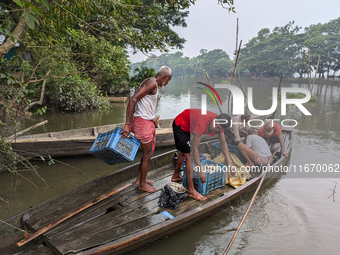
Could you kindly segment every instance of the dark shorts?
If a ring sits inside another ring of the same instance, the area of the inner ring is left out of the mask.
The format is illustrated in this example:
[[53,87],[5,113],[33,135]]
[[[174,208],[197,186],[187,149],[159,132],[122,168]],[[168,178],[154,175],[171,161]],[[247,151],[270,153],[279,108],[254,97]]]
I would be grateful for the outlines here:
[[190,153],[190,134],[186,132],[181,129],[180,125],[176,126],[175,122],[174,120],[172,125],[175,142],[176,149],[183,153]]

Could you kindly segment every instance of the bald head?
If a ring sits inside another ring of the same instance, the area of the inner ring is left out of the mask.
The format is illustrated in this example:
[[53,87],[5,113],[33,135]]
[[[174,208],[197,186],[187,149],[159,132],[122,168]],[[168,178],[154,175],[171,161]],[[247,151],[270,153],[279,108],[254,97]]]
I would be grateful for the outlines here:
[[272,127],[272,121],[268,120],[266,122],[265,120],[264,127],[266,129],[271,129]]
[[267,135],[271,135],[273,132],[272,121],[270,120],[266,121],[264,124],[264,128],[265,132]]
[[172,72],[170,68],[166,66],[162,66],[158,71],[156,76],[161,76],[172,77]]

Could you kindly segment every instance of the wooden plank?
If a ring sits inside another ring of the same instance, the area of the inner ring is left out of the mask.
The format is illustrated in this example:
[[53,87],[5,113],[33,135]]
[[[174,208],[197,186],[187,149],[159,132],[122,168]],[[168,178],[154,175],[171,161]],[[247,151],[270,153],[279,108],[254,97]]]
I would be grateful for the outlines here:
[[[79,255],[100,254],[126,254],[162,238],[172,233],[179,231],[208,216],[224,207],[226,203],[236,198],[241,194],[248,190],[253,188],[257,183],[255,179],[253,182],[248,183],[249,185],[245,184],[243,188],[239,188],[238,191],[230,192],[226,195],[218,197],[213,201],[191,210],[187,213],[183,213],[173,219],[158,224],[121,238],[91,249],[79,253]],[[227,189],[230,190],[229,186]]]
[[[101,183],[97,183],[97,186],[93,187],[89,186],[89,188],[80,191],[76,193],[72,193],[68,196],[62,197],[59,201],[52,203],[49,207],[25,221],[34,231],[49,223],[61,216],[88,202],[105,193],[106,193],[113,189],[108,186],[104,186],[103,187]],[[136,187],[131,186],[121,191],[118,195],[112,197],[109,199],[113,199],[118,196],[123,195],[134,189]]]
[[84,190],[77,194],[73,194],[58,201],[39,213],[35,215],[26,221],[26,223],[36,230],[69,212],[81,205],[97,197],[102,194],[106,193],[111,189],[98,185],[93,191],[88,190]]
[[[161,178],[160,178],[154,182],[153,187],[157,188],[158,189],[162,189],[167,183],[171,182],[171,178],[172,174],[166,174],[166,175]],[[148,195],[148,193],[143,191],[139,191],[141,190],[137,191],[136,191],[134,195],[131,191],[130,194],[128,201],[131,202],[135,201]]]
[[219,197],[223,194],[228,193],[236,189],[230,187],[229,185],[225,185],[223,188],[219,188],[210,192],[206,195],[207,199],[203,201],[198,201],[190,197],[189,197],[181,203],[179,207],[174,210],[168,209],[160,208],[160,210],[165,210],[167,211],[175,217],[185,212],[187,212],[202,205],[212,201],[213,200]]
[[20,247],[21,246],[39,236],[43,234],[52,228],[67,220],[68,219],[92,206],[97,204],[102,201],[128,187],[131,186],[131,182],[127,184],[123,185],[115,189],[114,189],[108,193],[104,194],[97,198],[83,205],[70,213],[64,215],[48,225],[42,228],[30,236],[17,243],[16,245]]
[[94,218],[104,214],[109,213],[122,208],[123,207],[119,204],[121,203],[126,200],[127,200],[128,196],[124,195],[121,196],[109,198],[103,201],[99,204],[82,212],[76,217],[70,219],[56,227],[50,231],[48,232],[48,236],[53,236],[56,232],[56,234],[60,234],[65,231],[69,231],[71,229],[81,225],[85,222],[87,222]]
[[[69,220],[55,229],[50,231],[50,236],[57,232],[57,234],[61,231],[65,231],[65,229],[69,228],[72,224],[76,225],[89,219],[105,212],[109,204],[113,204],[111,200],[117,200],[122,204],[126,197],[133,198],[128,202],[132,202],[142,198],[150,195],[149,193],[139,190],[136,185],[135,187],[128,190],[125,194],[127,196],[122,196],[123,198],[112,197],[110,200],[106,201],[106,200],[99,204],[94,208],[88,211],[88,210],[77,217]],[[163,170],[162,172],[158,172],[150,177],[158,178],[154,185],[158,188],[162,187],[170,181],[170,176],[167,172]],[[135,209],[142,204],[147,203],[151,199],[157,199],[158,200],[160,192],[156,193],[146,200],[143,200],[130,206],[126,208],[120,208],[119,212],[124,213],[122,212],[128,211],[132,209]],[[118,211],[114,213],[118,216]],[[47,218],[49,219],[52,217],[48,216]],[[165,181],[164,178],[168,178]],[[126,190],[124,190],[120,193],[122,193]],[[127,205],[129,203],[124,203]],[[47,220],[45,221],[52,222]],[[78,204],[80,203],[78,200]],[[57,218],[56,216],[53,218]],[[40,225],[43,223],[39,224]]]
[[[83,223],[83,224],[76,226],[72,227],[69,231],[66,232],[73,233],[79,231],[84,231],[89,228],[90,229],[98,227],[101,228],[101,225],[111,224],[109,222],[113,219],[117,219],[125,217],[125,215],[129,213],[140,209],[141,208],[147,203],[154,200],[158,200],[160,192],[159,191],[151,194],[149,193],[148,192],[149,196],[145,197],[136,201],[132,203],[122,202],[123,207],[120,208],[114,211],[107,214],[94,219]],[[46,235],[50,238],[54,238],[54,237],[59,235],[60,234],[57,230],[53,232],[49,233]],[[65,230],[65,228],[62,229]]]
[[18,247],[14,244],[19,241],[23,238],[24,234],[23,232],[19,231],[12,235],[2,238],[0,242],[0,254],[2,255],[6,255],[21,254],[30,250],[32,250],[36,249],[40,246],[42,245],[41,241],[35,241],[30,243],[23,247]]
[[165,221],[169,218],[161,214],[157,214],[155,215],[150,215],[127,223],[119,226],[108,229],[103,229],[103,231],[95,233],[91,232],[87,233],[83,233],[79,238],[71,242],[66,243],[62,241],[60,244],[53,240],[49,242],[56,247],[62,254],[65,254],[73,252],[75,253],[83,250],[109,242],[116,239],[133,233],[139,230],[151,227]]
[[130,212],[123,215],[119,215],[119,217],[111,217],[111,215],[104,215],[99,218],[99,220],[96,219],[94,222],[90,222],[86,224],[88,226],[75,229],[71,229],[67,231],[52,235],[51,236],[49,232],[46,236],[51,244],[56,246],[77,240],[81,236],[87,235],[91,235],[97,233],[99,233],[107,229],[111,229],[148,216],[156,213],[146,208],[141,208]]

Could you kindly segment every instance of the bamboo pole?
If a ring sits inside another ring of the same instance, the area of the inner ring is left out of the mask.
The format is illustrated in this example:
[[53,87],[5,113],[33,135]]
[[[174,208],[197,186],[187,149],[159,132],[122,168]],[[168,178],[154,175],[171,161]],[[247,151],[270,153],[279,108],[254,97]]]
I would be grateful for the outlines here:
[[240,80],[239,79],[238,77],[237,79],[243,91],[246,96],[246,99],[244,103],[244,107],[246,107],[248,96]]
[[319,55],[316,69],[313,83],[311,90],[310,89],[311,95],[314,87],[314,86],[316,78],[319,65],[320,57],[320,55]]
[[239,29],[239,25],[238,24],[239,20],[237,17],[237,21],[236,36],[236,51],[234,52],[237,52],[238,48],[238,37]]
[[[281,86],[283,77],[281,76],[278,90],[277,95],[277,99],[279,97]],[[272,115],[272,119],[274,119],[274,116],[276,112],[277,108],[276,108]]]
[[[227,248],[223,254],[224,255],[226,255],[229,251],[237,236],[239,231],[241,228],[245,220],[249,213],[252,206],[259,191],[264,181],[266,175],[268,171],[266,171],[262,177],[260,182],[253,196],[250,204],[247,210],[237,228]],[[268,169],[273,158],[281,146],[281,144],[274,152],[270,159],[269,160],[267,165],[267,169]],[[286,135],[284,138],[285,139]]]
[[241,39],[238,50],[236,51],[235,62],[233,74],[231,84],[234,85],[235,83],[236,70],[238,59],[241,46],[242,42],[242,41]]
[[19,247],[31,241],[37,237],[43,234],[51,229],[56,226],[68,219],[90,207],[102,201],[111,196],[128,187],[132,185],[132,183],[128,183],[128,184],[123,185],[118,188],[113,190],[110,192],[99,197],[84,205],[70,213],[66,214],[48,225],[42,228],[30,236],[24,239],[17,243],[15,244]]
[[[214,92],[213,95],[215,99],[217,102],[218,107],[221,114],[222,114],[222,110],[219,104],[218,105],[218,101]],[[206,71],[206,75],[210,85],[212,88],[212,84],[211,81],[207,72]]]
[[[234,85],[235,85],[235,81],[236,71],[237,64],[239,55],[242,42],[242,39],[240,42],[238,51],[236,53],[235,63],[234,68],[231,84]],[[230,104],[230,111],[229,115],[233,114],[232,113],[232,108],[233,98],[231,97],[231,93],[229,93],[228,100],[228,107]]]

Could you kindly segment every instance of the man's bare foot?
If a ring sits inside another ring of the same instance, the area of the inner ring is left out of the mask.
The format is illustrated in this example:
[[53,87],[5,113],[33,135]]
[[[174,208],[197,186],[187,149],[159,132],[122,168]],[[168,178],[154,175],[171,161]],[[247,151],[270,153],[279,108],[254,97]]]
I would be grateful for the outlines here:
[[[150,184],[154,183],[154,181],[146,179],[146,183]],[[135,184],[139,185],[140,181],[138,178],[135,183]]]
[[172,176],[171,181],[174,182],[179,182],[183,180],[184,179],[180,176]]
[[139,184],[139,189],[150,193],[155,193],[153,192],[159,191],[157,189],[153,187],[148,184],[146,184],[142,186],[140,185]]
[[200,201],[206,200],[208,198],[206,197],[205,197],[200,194],[195,190],[196,191],[189,191],[189,195],[188,196]]

